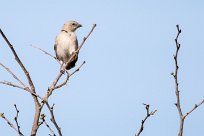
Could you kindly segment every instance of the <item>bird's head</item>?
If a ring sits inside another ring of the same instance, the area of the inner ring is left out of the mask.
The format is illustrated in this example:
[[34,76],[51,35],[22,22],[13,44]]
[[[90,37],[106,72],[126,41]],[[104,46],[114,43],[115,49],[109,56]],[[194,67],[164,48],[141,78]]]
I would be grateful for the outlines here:
[[76,32],[74,31],[80,27],[82,27],[82,25],[75,21],[69,21],[67,22],[63,25],[62,30],[70,32]]

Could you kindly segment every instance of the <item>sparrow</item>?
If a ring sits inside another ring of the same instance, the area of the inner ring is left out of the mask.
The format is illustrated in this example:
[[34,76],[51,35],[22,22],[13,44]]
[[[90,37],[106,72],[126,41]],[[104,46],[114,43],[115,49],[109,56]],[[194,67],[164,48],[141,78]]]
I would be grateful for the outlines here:
[[[65,65],[66,70],[69,70],[74,67],[76,62],[77,62],[78,58],[78,53],[76,52],[78,48],[78,43],[77,36],[75,32],[78,28],[82,27],[82,25],[75,21],[71,20],[72,21],[65,22],[62,28],[60,33],[56,36],[54,47],[55,52],[56,54],[56,58],[60,61],[62,68]],[[69,61],[70,58],[75,53],[76,53],[72,59]],[[68,64],[68,61],[70,62]]]

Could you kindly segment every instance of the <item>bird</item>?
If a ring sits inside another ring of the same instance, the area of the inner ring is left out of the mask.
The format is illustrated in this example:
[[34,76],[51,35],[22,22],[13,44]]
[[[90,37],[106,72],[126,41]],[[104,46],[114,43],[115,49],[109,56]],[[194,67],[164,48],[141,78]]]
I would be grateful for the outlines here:
[[[61,68],[65,67],[67,69],[65,70],[69,70],[74,67],[75,67],[75,63],[76,63],[78,59],[78,55],[77,51],[78,47],[78,43],[77,36],[75,32],[78,28],[82,27],[82,25],[76,21],[72,20],[65,22],[63,26],[62,27],[61,31],[59,33],[56,37],[54,47],[55,52],[56,56],[56,58],[60,61],[61,65]],[[76,53],[75,54],[75,55],[72,54]],[[74,55],[73,56],[73,57],[70,56]],[[72,58],[71,59],[71,60],[68,59]],[[69,60],[69,64],[68,62]]]

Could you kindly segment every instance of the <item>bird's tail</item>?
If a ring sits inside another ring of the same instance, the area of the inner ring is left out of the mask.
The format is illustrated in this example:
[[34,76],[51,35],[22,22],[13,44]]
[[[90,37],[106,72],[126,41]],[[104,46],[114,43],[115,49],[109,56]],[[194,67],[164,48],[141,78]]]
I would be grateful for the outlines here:
[[74,55],[70,61],[70,62],[67,63],[65,68],[67,69],[65,70],[69,70],[74,67],[75,67],[75,63],[77,62],[78,58],[78,54],[74,54]]

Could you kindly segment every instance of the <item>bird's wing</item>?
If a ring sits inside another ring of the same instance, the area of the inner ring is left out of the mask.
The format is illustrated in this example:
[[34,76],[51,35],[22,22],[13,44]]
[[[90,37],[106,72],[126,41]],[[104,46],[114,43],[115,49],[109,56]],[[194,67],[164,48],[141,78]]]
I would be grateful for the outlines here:
[[[54,48],[56,56],[57,60],[58,59],[57,50],[57,41],[55,41]],[[56,38],[57,40],[57,37]]]
[[78,40],[76,38],[76,44],[75,42],[76,45],[75,50],[79,49],[78,48]]
[[54,47],[55,53],[57,49],[57,44],[55,42]]

